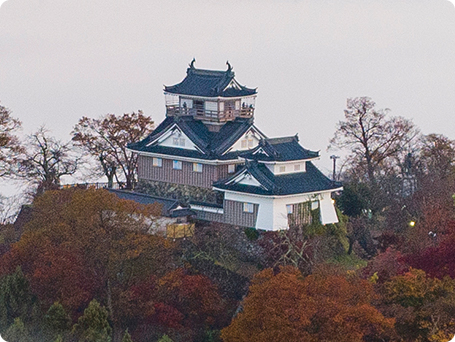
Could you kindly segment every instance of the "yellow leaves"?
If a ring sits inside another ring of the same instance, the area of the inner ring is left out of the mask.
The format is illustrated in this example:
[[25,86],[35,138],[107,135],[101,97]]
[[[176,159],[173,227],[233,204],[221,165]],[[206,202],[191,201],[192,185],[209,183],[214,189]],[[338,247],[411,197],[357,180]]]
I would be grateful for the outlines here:
[[376,272],[368,279],[371,284],[376,284],[379,279],[378,272]]
[[451,334],[443,331],[441,330],[440,330],[435,334],[431,335],[428,340],[431,342],[447,342],[452,341],[453,337],[454,339],[454,335],[452,332]]
[[411,268],[409,272],[402,276],[397,276],[385,284],[386,294],[388,301],[401,303],[400,304],[405,307],[412,306],[418,306],[423,305],[424,299],[431,300],[435,298],[438,292],[443,290],[448,286],[450,290],[450,281],[446,281],[444,282],[436,278],[427,278],[425,272],[421,270]]

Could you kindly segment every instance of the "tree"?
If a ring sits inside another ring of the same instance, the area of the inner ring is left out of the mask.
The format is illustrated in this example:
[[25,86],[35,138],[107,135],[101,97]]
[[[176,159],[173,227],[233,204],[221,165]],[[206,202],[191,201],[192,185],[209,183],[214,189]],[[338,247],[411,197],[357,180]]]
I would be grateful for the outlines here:
[[56,301],[48,310],[44,318],[45,323],[46,331],[51,337],[53,341],[58,338],[69,332],[71,327],[71,319],[61,304]]
[[71,154],[72,148],[70,143],[65,144],[53,137],[49,137],[49,132],[43,126],[36,132],[28,137],[28,143],[24,154],[19,161],[19,166],[18,175],[28,180],[32,180],[38,183],[38,194],[42,193],[46,190],[59,188],[61,176],[72,175],[76,172],[78,166],[79,158]]
[[11,175],[17,162],[17,158],[23,151],[23,147],[20,145],[18,137],[14,134],[21,128],[21,122],[15,118],[11,117],[11,113],[9,109],[1,105],[0,106],[0,177]]
[[111,342],[111,337],[110,337],[112,329],[111,328],[108,321],[108,311],[103,307],[95,299],[90,302],[89,306],[85,309],[84,314],[78,320],[78,322],[73,328],[74,333],[78,336],[80,342]]
[[345,117],[345,121],[340,121],[337,125],[337,130],[331,141],[331,146],[342,148],[348,148],[352,154],[351,159],[354,166],[362,170],[371,184],[375,184],[377,179],[377,175],[382,165],[391,157],[396,157],[399,152],[403,151],[410,142],[414,140],[419,133],[412,122],[401,117],[396,117],[386,118],[386,114],[388,110],[379,110],[375,109],[375,102],[367,97],[361,97],[357,98],[352,98],[347,100],[347,108],[344,112]]
[[448,277],[441,280],[428,277],[424,271],[416,269],[412,269],[403,275],[396,276],[384,284],[385,288],[384,300],[388,307],[388,314],[392,315],[397,318],[396,323],[397,332],[400,334],[404,341],[447,341],[453,337],[453,330],[455,310],[455,281]]
[[73,141],[99,161],[103,174],[108,178],[108,187],[113,187],[114,177],[119,183],[118,176],[119,171],[123,177],[125,182],[125,188],[132,189],[136,182],[137,156],[128,150],[127,146],[129,143],[136,142],[144,138],[152,132],[153,128],[153,121],[139,110],[130,114],[126,113],[121,116],[117,116],[113,114],[108,114],[98,119],[94,119],[86,117],[82,117],[73,129]]
[[31,220],[25,225],[22,237],[0,260],[0,274],[10,274],[17,265],[21,265],[34,291],[46,309],[56,301],[60,302],[74,318],[94,297],[105,303],[116,336],[121,336],[126,327],[133,328],[138,318],[144,315],[142,302],[134,302],[134,297],[130,295],[131,287],[155,275],[160,278],[179,263],[173,252],[173,243],[160,236],[152,235],[147,233],[150,226],[161,211],[161,205],[142,205],[135,202],[120,199],[115,195],[105,190],[71,188],[46,192],[34,199]]
[[389,333],[393,325],[393,320],[384,318],[370,303],[371,299],[374,295],[371,285],[356,277],[350,277],[334,274],[315,273],[304,278],[297,269],[290,267],[285,267],[276,275],[270,268],[257,274],[253,279],[249,294],[245,299],[243,310],[221,334],[222,339],[226,342],[261,341],[333,341],[335,336],[337,341],[362,341],[366,338],[374,336],[376,339]]
[[9,342],[32,342],[32,339],[29,333],[22,320],[19,317],[14,319],[14,323],[10,326],[4,334],[4,336],[7,340]]
[[36,297],[31,293],[29,283],[25,277],[20,267],[17,267],[15,272],[2,278],[0,282],[0,333],[6,330],[10,325],[14,323],[14,319],[20,318],[21,322],[30,321],[34,318],[34,312],[36,304]]
[[126,329],[125,333],[122,339],[122,342],[133,342],[131,338],[131,336],[128,331],[128,329]]

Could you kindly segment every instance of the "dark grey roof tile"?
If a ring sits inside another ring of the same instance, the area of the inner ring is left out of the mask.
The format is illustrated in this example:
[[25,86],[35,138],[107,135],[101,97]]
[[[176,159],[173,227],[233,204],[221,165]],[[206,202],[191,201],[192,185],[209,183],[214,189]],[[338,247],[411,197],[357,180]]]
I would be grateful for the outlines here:
[[[234,79],[235,75],[231,68],[226,71],[221,71],[198,69],[191,65],[187,70],[187,75],[183,81],[175,85],[169,86],[165,86],[165,91],[169,93],[208,97],[233,97],[253,95],[257,93],[256,89],[251,89],[241,85]],[[234,81],[235,87],[226,88],[232,81]]]
[[[214,187],[221,189],[261,195],[288,195],[295,194],[316,192],[337,189],[341,187],[340,183],[332,181],[324,175],[310,162],[306,162],[306,172],[293,173],[282,175],[275,175],[264,165],[254,161],[246,164],[244,169],[227,179],[214,183]],[[249,172],[263,187],[235,183],[229,184],[236,176],[245,171]]]

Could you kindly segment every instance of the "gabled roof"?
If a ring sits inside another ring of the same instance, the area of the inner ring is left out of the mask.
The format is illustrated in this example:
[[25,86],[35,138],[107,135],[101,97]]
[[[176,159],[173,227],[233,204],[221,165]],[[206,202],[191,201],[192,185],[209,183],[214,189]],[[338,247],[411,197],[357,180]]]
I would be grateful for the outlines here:
[[241,85],[234,79],[235,75],[231,67],[228,62],[228,69],[225,71],[210,70],[196,69],[194,66],[194,58],[187,71],[187,75],[183,81],[175,85],[169,86],[165,86],[165,92],[183,95],[189,95],[207,97],[235,97],[253,95],[257,93],[256,89],[251,89]]
[[[246,163],[245,167],[240,170],[235,174],[227,179],[214,183],[215,188],[223,190],[229,190],[238,192],[262,195],[286,195],[310,193],[322,191],[333,190],[341,188],[341,183],[332,181],[324,175],[310,162],[306,162],[306,172],[302,172],[282,175],[275,175],[263,164],[254,161]],[[251,185],[240,184],[235,181],[242,173],[248,173],[262,184],[260,187]]]
[[[254,126],[252,119],[236,118],[236,120],[225,123],[221,128],[219,132],[211,132],[202,122],[190,117],[167,117],[149,136],[140,142],[129,144],[127,148],[139,152],[147,152],[202,159],[224,159],[226,160],[236,158],[240,152],[233,152],[225,153],[228,149],[250,129],[257,131],[265,139],[265,135]],[[196,146],[200,151],[162,146],[158,145],[158,139],[172,129],[180,129]]]
[[270,138],[261,140],[258,146],[251,151],[247,151],[241,154],[242,157],[250,160],[269,161],[276,161],[280,162],[287,161],[312,159],[319,157],[319,152],[315,151],[311,151],[304,148],[299,144],[297,134],[296,136],[276,138]]

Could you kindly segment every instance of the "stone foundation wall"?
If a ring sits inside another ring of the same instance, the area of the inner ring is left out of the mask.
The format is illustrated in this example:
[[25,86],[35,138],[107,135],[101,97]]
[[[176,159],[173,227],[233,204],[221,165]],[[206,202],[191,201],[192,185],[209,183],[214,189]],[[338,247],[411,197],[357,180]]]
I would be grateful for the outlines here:
[[140,180],[136,186],[135,191],[151,195],[160,197],[177,199],[181,201],[185,204],[187,204],[191,201],[221,204],[223,203],[223,193],[210,189],[187,185],[169,183],[165,182],[145,180]]

